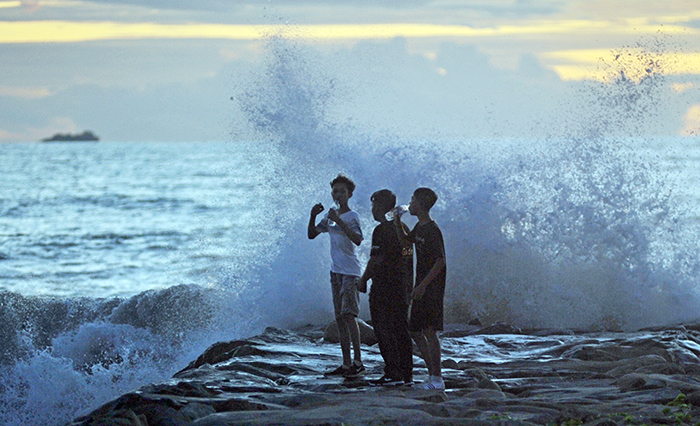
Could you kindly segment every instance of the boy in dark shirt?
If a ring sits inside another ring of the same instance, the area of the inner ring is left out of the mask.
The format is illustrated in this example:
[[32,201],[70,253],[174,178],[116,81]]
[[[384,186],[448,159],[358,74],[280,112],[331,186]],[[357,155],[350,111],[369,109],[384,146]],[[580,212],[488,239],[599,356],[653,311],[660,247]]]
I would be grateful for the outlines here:
[[444,243],[441,231],[429,214],[438,197],[430,188],[418,188],[414,192],[409,205],[409,211],[411,215],[417,216],[419,221],[411,232],[407,236],[402,230],[400,218],[395,218],[394,222],[400,239],[410,241],[415,244],[416,259],[416,285],[412,294],[413,302],[410,315],[409,328],[415,341],[425,360],[429,375],[429,380],[418,387],[425,389],[444,389],[445,387],[441,372],[441,348],[437,332],[443,330],[443,304],[446,276],[446,267]]
[[[396,198],[391,191],[384,189],[374,193],[371,198],[373,218],[380,223],[373,231],[370,259],[358,285],[359,291],[366,291],[368,279],[372,280],[369,302],[371,316],[381,355],[385,363],[384,376],[369,383],[376,385],[411,385],[413,381],[413,365],[412,342],[408,327],[408,306],[412,294],[413,264],[412,244],[401,244],[394,225],[386,219],[386,214],[395,206]],[[402,224],[405,233],[409,228]]]

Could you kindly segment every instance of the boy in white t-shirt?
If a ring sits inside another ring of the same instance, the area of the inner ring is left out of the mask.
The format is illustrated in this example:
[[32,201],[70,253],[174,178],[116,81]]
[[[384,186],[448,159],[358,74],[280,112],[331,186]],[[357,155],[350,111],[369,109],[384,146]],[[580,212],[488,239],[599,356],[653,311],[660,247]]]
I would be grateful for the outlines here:
[[[330,184],[332,189],[332,199],[340,206],[336,209],[331,208],[322,220],[316,225],[316,218],[324,209],[323,204],[316,204],[311,211],[308,227],[308,238],[313,239],[322,233],[328,232],[330,236],[330,249],[332,262],[331,271],[331,283],[333,294],[334,311],[338,327],[343,361],[343,365],[325,375],[334,376],[355,377],[365,371],[361,358],[359,329],[356,318],[359,313],[359,293],[357,285],[362,269],[354,249],[360,245],[363,239],[358,214],[349,208],[348,202],[354,192],[355,186],[354,182],[340,173]],[[352,343],[353,358],[350,349]]]

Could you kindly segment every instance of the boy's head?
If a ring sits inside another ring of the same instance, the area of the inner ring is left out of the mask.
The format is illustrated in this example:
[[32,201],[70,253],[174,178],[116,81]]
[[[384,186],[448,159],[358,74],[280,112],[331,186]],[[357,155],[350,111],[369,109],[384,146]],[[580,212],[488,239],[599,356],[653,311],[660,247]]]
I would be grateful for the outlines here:
[[349,194],[353,193],[356,186],[355,184],[350,178],[346,176],[341,173],[334,179],[330,182],[331,189],[332,188],[337,184],[344,184]]
[[438,198],[437,194],[433,190],[429,188],[422,187],[415,190],[413,194],[411,202],[410,207],[411,214],[416,214],[418,210],[422,211],[429,212],[436,202]]
[[373,218],[378,221],[382,221],[386,214],[388,212],[395,207],[396,203],[396,197],[390,190],[386,189],[382,189],[373,193],[371,197]]
[[340,204],[347,204],[348,199],[352,197],[355,188],[355,184],[350,178],[340,173],[337,177],[330,182],[330,185],[332,189],[332,198]]

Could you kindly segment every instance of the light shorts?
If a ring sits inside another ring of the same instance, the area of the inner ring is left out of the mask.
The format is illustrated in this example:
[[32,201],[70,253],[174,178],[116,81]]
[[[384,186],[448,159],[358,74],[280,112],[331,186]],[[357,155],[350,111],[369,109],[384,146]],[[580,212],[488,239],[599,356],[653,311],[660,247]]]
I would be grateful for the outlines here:
[[359,307],[360,299],[359,292],[357,288],[357,283],[360,277],[335,273],[331,272],[331,283],[335,316],[339,317],[343,315],[350,314],[356,317],[359,315]]

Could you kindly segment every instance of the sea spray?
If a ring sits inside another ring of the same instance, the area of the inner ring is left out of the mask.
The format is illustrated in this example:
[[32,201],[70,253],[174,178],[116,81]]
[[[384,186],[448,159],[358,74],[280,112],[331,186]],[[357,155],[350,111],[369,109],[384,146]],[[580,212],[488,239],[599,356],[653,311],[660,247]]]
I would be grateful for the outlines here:
[[[670,196],[675,189],[659,165],[638,152],[650,142],[639,138],[640,121],[653,120],[670,83],[653,69],[636,82],[622,75],[606,83],[588,83],[563,104],[557,117],[548,117],[549,127],[540,130],[538,138],[478,139],[467,136],[454,140],[432,140],[392,136],[380,129],[360,129],[353,125],[352,116],[327,115],[326,106],[341,103],[330,99],[339,85],[333,77],[319,74],[314,55],[284,39],[272,39],[267,70],[245,98],[243,109],[262,144],[273,143],[286,158],[281,162],[274,189],[286,208],[299,216],[286,215],[280,225],[287,230],[278,240],[283,248],[257,281],[270,307],[263,316],[289,326],[328,316],[326,244],[304,239],[307,210],[328,191],[327,182],[338,172],[346,172],[359,184],[350,204],[364,218],[369,218],[367,198],[373,191],[387,186],[399,195],[399,202],[407,202],[414,187],[431,186],[441,196],[432,214],[445,233],[448,259],[447,321],[465,321],[477,316],[486,322],[508,321],[520,326],[601,329],[629,329],[693,319],[700,306],[696,285],[698,252],[692,242],[698,230],[680,220],[685,210]],[[374,224],[366,219],[361,223],[367,239]],[[359,249],[366,260],[367,244]]]
[[[328,283],[328,241],[322,237],[310,242],[305,233],[309,210],[317,202],[330,203],[330,179],[344,171],[359,183],[350,205],[360,214],[365,238],[359,256],[366,262],[373,223],[369,209],[369,194],[383,187],[392,189],[404,204],[417,186],[432,186],[440,197],[432,213],[446,236],[448,267],[447,321],[465,321],[478,315],[485,323],[508,321],[520,326],[614,329],[668,324],[697,316],[698,229],[674,199],[674,187],[658,164],[639,153],[650,141],[637,138],[640,120],[656,121],[655,108],[661,105],[669,81],[654,73],[639,81],[617,77],[606,83],[592,83],[567,97],[557,114],[537,120],[538,131],[523,132],[514,138],[483,137],[490,124],[480,120],[481,115],[457,111],[462,128],[423,125],[434,117],[421,101],[395,102],[397,109],[411,111],[409,118],[397,119],[395,114],[377,115],[372,126],[358,116],[374,114],[352,97],[364,75],[360,67],[378,62],[386,48],[367,44],[352,53],[366,56],[337,68],[315,50],[274,36],[267,42],[267,67],[234,96],[248,129],[234,129],[231,133],[255,140],[255,153],[263,153],[266,161],[250,160],[253,169],[237,163],[251,178],[240,183],[254,194],[254,212],[235,204],[215,214],[242,215],[246,223],[231,222],[230,228],[243,229],[258,245],[218,236],[201,243],[202,253],[182,259],[183,263],[209,256],[223,263],[194,275],[205,279],[196,285],[177,285],[188,280],[184,277],[165,290],[149,290],[130,297],[99,300],[27,298],[14,293],[2,294],[0,334],[4,342],[0,372],[0,423],[11,425],[38,424],[59,425],[143,384],[165,380],[197,356],[211,343],[252,335],[266,326],[322,325],[333,318]],[[186,200],[188,220],[210,209],[208,204]],[[475,88],[481,84],[468,73],[459,88]],[[493,120],[509,122],[498,108],[488,111]],[[476,51],[450,46],[452,56]],[[427,67],[421,58],[411,57],[410,65]],[[393,101],[382,94],[381,104],[390,110]],[[469,94],[456,89],[453,97],[468,99]],[[478,138],[471,136],[470,127],[483,131]],[[390,54],[402,43],[392,40]],[[379,64],[376,76],[388,71]],[[157,207],[162,200],[156,198],[148,202]],[[416,219],[403,217],[412,226]]]
[[0,313],[14,329],[4,335],[3,360],[0,370],[0,423],[10,426],[31,424],[60,425],[124,393],[136,390],[145,384],[165,380],[196,357],[213,342],[243,337],[259,331],[256,325],[260,323],[251,304],[240,302],[238,293],[191,285],[180,285],[161,290],[148,291],[126,299],[113,298],[104,300],[68,299],[55,300],[50,298],[26,297],[3,292]]
[[[264,227],[263,206],[256,206],[257,171],[265,172],[265,164],[255,151],[220,143],[170,144],[107,143],[91,147],[25,145],[14,148],[16,156],[39,170],[25,179],[20,169],[14,175],[20,183],[34,179],[52,182],[48,191],[28,184],[14,186],[9,212],[16,212],[3,230],[10,236],[3,273],[15,291],[0,291],[0,425],[62,425],[112,399],[150,383],[166,380],[202,353],[211,343],[245,337],[260,332],[268,320],[259,319],[255,293],[246,291],[253,269],[265,257],[268,235],[277,233]],[[24,294],[40,294],[55,288],[62,297],[32,296]],[[61,157],[60,167],[51,160]],[[100,298],[115,293],[122,297]],[[45,164],[53,166],[48,174]],[[28,226],[40,222],[42,227]]]

